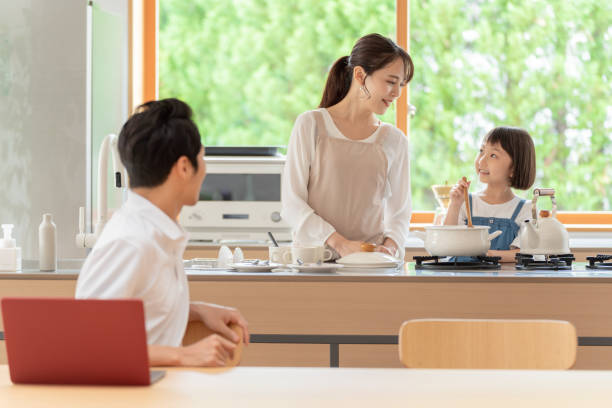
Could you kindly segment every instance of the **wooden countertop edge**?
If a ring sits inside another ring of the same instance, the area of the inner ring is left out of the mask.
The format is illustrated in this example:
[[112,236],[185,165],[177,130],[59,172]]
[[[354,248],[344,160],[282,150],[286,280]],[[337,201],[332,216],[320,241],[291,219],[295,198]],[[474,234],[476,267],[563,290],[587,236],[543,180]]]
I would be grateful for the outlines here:
[[[465,275],[454,276],[392,275],[355,275],[351,276],[345,275],[273,275],[269,274],[247,275],[234,273],[225,275],[188,274],[188,282],[264,282],[268,283],[293,282],[358,283],[420,283],[443,282],[466,283],[489,283],[493,282],[516,283],[601,283],[612,283],[612,276],[600,277],[585,276],[559,277],[549,276],[545,277],[524,275],[520,276],[469,276]],[[78,275],[65,273],[59,274],[50,274],[34,273],[28,274],[0,273],[0,280],[76,280]]]

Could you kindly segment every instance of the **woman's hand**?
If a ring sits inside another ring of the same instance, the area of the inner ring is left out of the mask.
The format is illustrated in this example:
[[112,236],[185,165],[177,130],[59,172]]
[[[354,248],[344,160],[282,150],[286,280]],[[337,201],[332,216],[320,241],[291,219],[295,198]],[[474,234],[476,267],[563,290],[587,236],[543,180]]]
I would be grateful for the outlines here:
[[460,208],[465,199],[465,192],[469,187],[471,183],[470,181],[465,181],[461,178],[451,189],[449,194],[450,196],[450,201],[449,208]]
[[352,253],[361,251],[361,247],[362,241],[352,241],[345,238],[337,232],[335,232],[327,239],[326,244],[333,248],[342,257],[343,257]]
[[248,330],[248,323],[241,313],[236,309],[229,307],[200,302],[192,302],[190,305],[190,320],[201,320],[208,328],[237,343],[240,341],[239,336],[228,326],[233,322],[242,328],[244,334],[243,339],[245,344],[249,345],[250,337]]
[[383,243],[382,245],[377,246],[375,251],[385,253],[393,257],[398,257],[398,247],[396,243],[390,238],[386,238]]

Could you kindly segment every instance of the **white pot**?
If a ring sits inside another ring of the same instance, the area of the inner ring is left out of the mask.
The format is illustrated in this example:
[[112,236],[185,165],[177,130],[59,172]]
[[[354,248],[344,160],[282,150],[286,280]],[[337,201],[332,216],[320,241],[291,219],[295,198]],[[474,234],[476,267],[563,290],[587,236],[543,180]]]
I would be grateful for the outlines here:
[[425,233],[417,231],[413,232],[416,236],[423,240],[425,244],[425,249],[433,256],[485,256],[490,247],[490,241],[503,233],[499,230],[489,234],[489,226],[480,226],[468,227],[464,225],[451,225],[449,226],[429,226],[425,227]]

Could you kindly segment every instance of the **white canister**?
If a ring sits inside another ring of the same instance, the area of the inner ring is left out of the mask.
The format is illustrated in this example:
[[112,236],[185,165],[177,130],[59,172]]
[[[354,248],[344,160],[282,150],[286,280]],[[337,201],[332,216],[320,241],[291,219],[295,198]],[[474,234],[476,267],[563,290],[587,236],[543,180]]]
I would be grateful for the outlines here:
[[52,219],[52,215],[47,213],[43,215],[42,221],[39,227],[39,267],[40,271],[55,271],[57,268],[57,235],[56,226]]

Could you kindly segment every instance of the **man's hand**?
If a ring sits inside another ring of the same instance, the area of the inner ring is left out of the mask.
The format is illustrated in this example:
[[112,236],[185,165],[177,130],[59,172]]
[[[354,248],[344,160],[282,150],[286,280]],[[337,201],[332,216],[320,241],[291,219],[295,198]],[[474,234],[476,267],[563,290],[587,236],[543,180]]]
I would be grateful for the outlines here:
[[217,334],[212,334],[199,341],[188,346],[180,348],[180,355],[179,366],[186,366],[222,367],[226,365],[228,361],[232,358],[233,353],[237,346],[236,344]]
[[228,326],[233,323],[241,327],[243,332],[243,342],[248,345],[250,341],[250,335],[248,329],[248,324],[246,320],[237,309],[208,303],[198,302],[192,302],[190,305],[190,320],[200,320],[210,329],[231,340],[237,344],[240,340],[238,335]]

